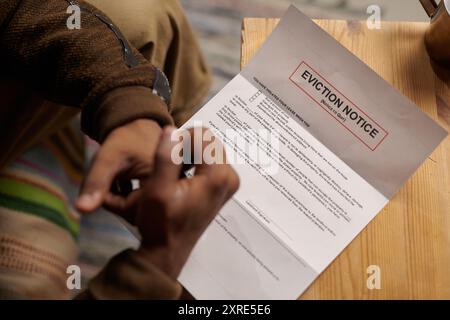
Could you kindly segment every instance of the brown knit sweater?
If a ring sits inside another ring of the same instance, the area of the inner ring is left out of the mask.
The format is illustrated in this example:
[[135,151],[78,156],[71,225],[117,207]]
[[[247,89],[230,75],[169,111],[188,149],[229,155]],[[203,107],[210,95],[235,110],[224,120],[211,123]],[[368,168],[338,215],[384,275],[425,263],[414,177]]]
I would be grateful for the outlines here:
[[[109,19],[95,8],[82,1],[76,1],[83,8],[82,25],[81,30],[68,30],[67,25],[67,9],[70,1],[62,0],[0,0],[0,74],[7,78],[25,80],[33,88],[37,90],[48,100],[61,104],[82,108],[82,128],[86,134],[101,142],[110,131],[120,125],[139,118],[152,118],[162,125],[173,123],[167,105],[160,96],[170,101],[168,85],[162,73],[146,61],[137,50],[131,47],[114,26],[111,27]],[[137,251],[126,251],[113,259],[96,279],[92,281],[88,290],[79,298],[160,298],[165,299],[178,298],[181,292],[179,284],[159,270]],[[5,105],[0,102],[0,114]]]
[[[167,124],[172,122],[167,105],[157,96],[152,93],[157,69],[148,62],[118,34],[118,28],[108,26],[109,19],[95,8],[82,1],[77,1],[83,12],[81,29],[69,30],[67,25],[69,1],[61,0],[1,0],[0,5],[0,64],[2,72],[17,78],[25,79],[48,100],[70,106],[80,107],[82,111],[82,128],[86,134],[97,140],[102,140],[110,130],[122,124],[140,118],[151,118],[162,124]],[[132,52],[126,54],[128,47]],[[114,99],[107,98],[114,94]]]

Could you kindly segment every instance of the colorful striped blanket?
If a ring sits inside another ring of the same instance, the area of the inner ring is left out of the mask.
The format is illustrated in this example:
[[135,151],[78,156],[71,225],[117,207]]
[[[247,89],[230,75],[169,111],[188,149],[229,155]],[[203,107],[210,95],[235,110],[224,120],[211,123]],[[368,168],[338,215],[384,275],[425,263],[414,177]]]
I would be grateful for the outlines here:
[[102,210],[90,215],[81,217],[74,208],[74,202],[78,193],[84,171],[97,148],[97,144],[80,134],[78,120],[70,126],[28,150],[0,172],[0,298],[41,298],[62,299],[69,298],[78,292],[69,290],[66,285],[67,266],[75,264],[81,267],[82,287],[111,257],[125,248],[137,246],[138,242],[124,226],[112,215]]

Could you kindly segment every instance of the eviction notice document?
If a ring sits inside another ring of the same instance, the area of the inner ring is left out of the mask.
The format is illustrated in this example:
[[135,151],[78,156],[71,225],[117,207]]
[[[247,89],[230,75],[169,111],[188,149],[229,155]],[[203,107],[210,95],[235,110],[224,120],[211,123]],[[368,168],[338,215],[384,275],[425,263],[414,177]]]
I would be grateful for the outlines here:
[[185,128],[200,124],[210,128],[223,143],[233,166],[241,178],[241,187],[232,200],[227,203],[199,241],[178,280],[198,299],[296,299],[378,213],[448,134],[444,130],[308,18],[292,6],[274,32],[250,64],[188,122]]

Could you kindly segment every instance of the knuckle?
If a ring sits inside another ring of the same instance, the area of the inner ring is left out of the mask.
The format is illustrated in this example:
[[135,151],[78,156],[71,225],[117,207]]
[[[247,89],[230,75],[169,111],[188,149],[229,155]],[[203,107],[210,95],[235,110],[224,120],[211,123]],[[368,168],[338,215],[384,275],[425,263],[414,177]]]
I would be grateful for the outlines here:
[[169,210],[170,204],[170,200],[168,195],[167,192],[159,191],[161,190],[157,189],[146,195],[146,201],[148,205],[148,209],[163,212],[168,212]]
[[230,196],[237,192],[240,186],[240,179],[238,175],[234,169],[230,168],[230,172],[229,185]]
[[158,163],[165,164],[171,164],[173,163],[172,159],[172,155],[171,153],[166,151],[167,150],[157,150],[156,155],[156,160]]
[[214,174],[210,181],[211,187],[214,193],[227,192],[233,194],[236,192],[239,186],[240,182],[239,178],[236,172],[228,165],[220,165],[224,166]]
[[223,190],[227,182],[228,178],[225,171],[224,170],[220,170],[214,173],[214,174],[209,181],[210,182],[210,186],[215,192]]
[[104,152],[104,149],[100,149],[99,151],[94,158],[93,163],[93,165],[99,165],[108,167],[112,165],[115,161],[115,157],[110,155],[106,152]]

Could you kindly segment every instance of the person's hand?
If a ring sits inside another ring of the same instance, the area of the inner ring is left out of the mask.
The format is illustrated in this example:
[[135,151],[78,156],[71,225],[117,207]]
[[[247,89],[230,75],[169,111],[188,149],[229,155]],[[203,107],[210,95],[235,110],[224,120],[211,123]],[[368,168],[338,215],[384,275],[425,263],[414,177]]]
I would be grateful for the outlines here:
[[[151,176],[143,181],[141,190],[133,206],[126,206],[126,202],[122,202],[122,216],[130,222],[137,226],[142,236],[142,242],[139,251],[164,272],[174,279],[179,275],[192,249],[202,234],[221,208],[239,188],[239,178],[233,169],[228,164],[215,164],[209,165],[203,164],[195,166],[195,175],[191,178],[180,178],[182,171],[182,165],[176,165],[171,157],[173,149],[177,142],[170,141],[173,128],[164,128],[159,146],[156,152],[155,169]],[[207,145],[203,145],[201,150],[193,150],[193,152],[202,152]]]
[[107,206],[110,210],[115,211],[114,203],[109,203],[109,199],[117,199],[118,195],[113,195],[110,191],[113,182],[117,179],[142,179],[148,176],[153,170],[153,162],[156,149],[158,145],[162,129],[154,120],[140,119],[117,128],[109,134],[96,155],[82,185],[80,195],[76,203],[77,209],[82,212],[91,212],[103,205]]

